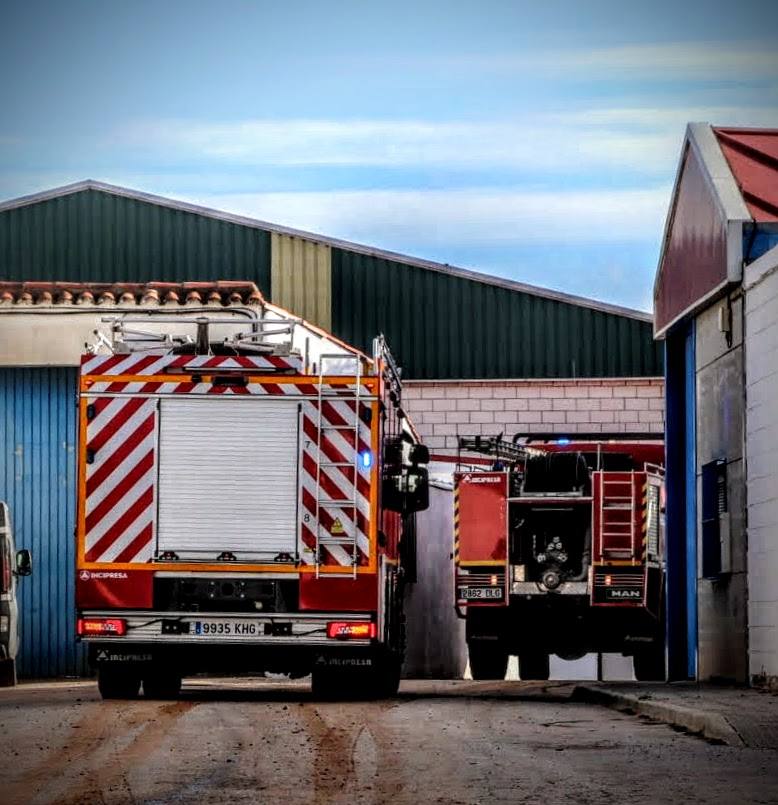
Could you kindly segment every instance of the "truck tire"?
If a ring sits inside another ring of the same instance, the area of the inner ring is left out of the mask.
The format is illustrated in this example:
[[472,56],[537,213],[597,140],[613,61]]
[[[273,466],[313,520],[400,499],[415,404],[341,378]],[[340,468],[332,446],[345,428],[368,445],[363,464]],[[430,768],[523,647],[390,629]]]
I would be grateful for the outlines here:
[[401,673],[401,662],[394,658],[389,657],[364,670],[354,671],[321,667],[315,667],[312,672],[312,692],[315,699],[328,701],[337,700],[370,700],[396,697],[399,688]]
[[658,646],[653,646],[649,649],[635,653],[633,657],[633,664],[634,674],[637,681],[659,681],[664,682],[666,679],[665,656],[664,646],[661,642]]
[[523,652],[519,654],[519,676],[522,681],[533,680],[548,681],[550,674],[550,661],[548,653],[536,652]]
[[182,682],[181,677],[174,673],[161,671],[157,671],[144,676],[143,681],[143,688],[144,696],[149,699],[162,700],[168,700],[179,698]]
[[371,675],[373,677],[372,684],[374,696],[370,698],[392,698],[396,696],[399,690],[401,676],[402,660],[396,657],[390,656],[377,664]]
[[315,700],[330,701],[340,698],[345,687],[342,677],[344,672],[335,671],[325,666],[317,666],[312,669],[311,678],[312,693]]
[[98,669],[98,689],[103,699],[133,699],[137,697],[140,689],[141,679],[137,673],[125,668],[107,666],[103,666]]
[[509,655],[507,650],[504,646],[497,642],[479,640],[468,642],[468,648],[471,674],[473,679],[482,681],[491,680],[504,680],[506,675]]
[[4,659],[0,661],[0,687],[10,687],[15,686],[17,682],[15,660],[13,659]]

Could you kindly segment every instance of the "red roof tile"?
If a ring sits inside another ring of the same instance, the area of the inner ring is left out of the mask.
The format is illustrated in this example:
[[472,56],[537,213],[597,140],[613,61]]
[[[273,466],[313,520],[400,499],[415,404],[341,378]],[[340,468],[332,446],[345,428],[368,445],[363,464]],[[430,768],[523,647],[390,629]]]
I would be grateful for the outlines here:
[[751,215],[757,223],[778,221],[778,129],[757,129],[713,128],[723,153],[728,163]]
[[198,307],[205,306],[260,305],[265,302],[254,282],[225,281],[172,283],[164,282],[136,283],[93,283],[57,282],[0,282],[0,307],[29,305],[62,307],[71,305],[109,307],[155,306]]

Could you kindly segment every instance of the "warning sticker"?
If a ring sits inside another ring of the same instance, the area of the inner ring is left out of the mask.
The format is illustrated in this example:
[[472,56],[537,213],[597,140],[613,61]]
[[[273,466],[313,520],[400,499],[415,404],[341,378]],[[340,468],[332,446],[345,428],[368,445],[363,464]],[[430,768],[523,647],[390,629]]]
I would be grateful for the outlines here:
[[341,536],[345,535],[345,530],[341,521],[340,518],[335,518],[330,530],[330,533],[335,536]]

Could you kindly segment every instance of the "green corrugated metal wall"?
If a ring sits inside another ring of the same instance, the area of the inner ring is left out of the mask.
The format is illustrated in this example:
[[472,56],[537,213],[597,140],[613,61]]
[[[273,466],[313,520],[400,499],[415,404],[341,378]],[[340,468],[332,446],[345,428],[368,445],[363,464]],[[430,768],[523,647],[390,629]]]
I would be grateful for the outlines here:
[[253,280],[262,290],[270,286],[270,234],[266,231],[95,190],[84,191],[0,212],[0,279],[23,281],[34,280],[59,280],[93,282],[191,281],[220,279]]
[[[346,341],[368,350],[375,334],[383,331],[408,378],[512,378],[661,376],[663,359],[649,323],[414,266],[333,247],[330,252],[331,287],[313,295],[331,298],[331,331]],[[276,254],[276,274],[283,263],[285,286],[271,287],[271,232],[100,190],[90,189],[0,212],[0,280],[62,280],[92,282],[129,282],[233,279],[254,281],[265,294],[281,304],[312,297],[311,287],[297,295],[288,285],[295,281],[305,284],[310,273],[305,249]],[[318,265],[316,277],[324,278],[330,265]],[[308,309],[292,311],[301,315],[311,315]],[[328,310],[317,317],[326,322]]]
[[333,330],[346,341],[367,349],[372,334],[383,331],[406,377],[431,379],[656,376],[663,374],[661,348],[653,341],[652,324],[578,305],[553,300],[414,266],[338,249],[332,249]]

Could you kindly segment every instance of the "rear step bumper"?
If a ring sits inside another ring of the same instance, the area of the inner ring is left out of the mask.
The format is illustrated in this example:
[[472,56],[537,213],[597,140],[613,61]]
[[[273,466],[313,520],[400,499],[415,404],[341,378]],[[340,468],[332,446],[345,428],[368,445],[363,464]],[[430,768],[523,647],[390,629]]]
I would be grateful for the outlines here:
[[79,612],[80,619],[118,619],[125,622],[126,631],[124,635],[82,635],[80,639],[91,644],[109,644],[198,645],[313,646],[343,647],[370,646],[374,641],[367,639],[340,640],[327,637],[327,624],[331,622],[371,623],[370,613],[333,613],[319,614],[301,613],[223,614],[213,613],[95,610]]

